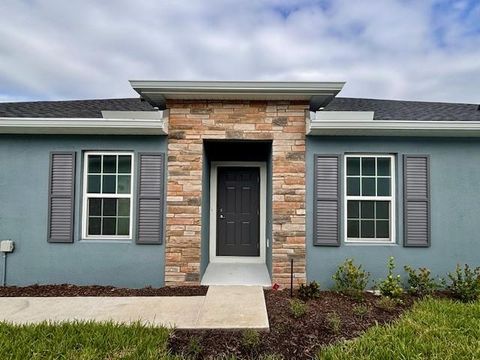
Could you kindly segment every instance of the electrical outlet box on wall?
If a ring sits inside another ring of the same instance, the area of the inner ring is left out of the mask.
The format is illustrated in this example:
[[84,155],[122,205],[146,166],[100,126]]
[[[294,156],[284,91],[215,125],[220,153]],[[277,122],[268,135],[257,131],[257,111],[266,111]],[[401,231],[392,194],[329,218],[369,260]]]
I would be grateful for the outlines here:
[[0,243],[0,252],[7,253],[13,252],[14,248],[14,242],[11,240],[1,240]]

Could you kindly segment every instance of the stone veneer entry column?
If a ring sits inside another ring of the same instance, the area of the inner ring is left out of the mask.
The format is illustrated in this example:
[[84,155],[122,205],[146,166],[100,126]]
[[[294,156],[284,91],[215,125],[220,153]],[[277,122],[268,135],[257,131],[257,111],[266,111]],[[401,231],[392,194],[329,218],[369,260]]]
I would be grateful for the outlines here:
[[268,140],[272,140],[273,224],[272,255],[272,281],[287,287],[290,280],[290,269],[289,256],[295,256],[294,278],[297,285],[305,280],[305,112],[308,108],[308,102],[224,101],[171,101],[166,105],[170,109],[169,122],[168,156],[167,218],[166,227],[166,264],[165,281],[166,285],[198,285],[200,280],[201,226],[210,226],[201,222],[203,139]]

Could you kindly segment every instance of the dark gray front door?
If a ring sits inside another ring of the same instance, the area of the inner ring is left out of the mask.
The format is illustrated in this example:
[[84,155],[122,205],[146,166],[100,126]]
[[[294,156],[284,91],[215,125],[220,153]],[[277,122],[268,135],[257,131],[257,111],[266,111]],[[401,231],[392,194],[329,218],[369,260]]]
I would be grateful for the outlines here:
[[259,201],[260,197],[259,188],[259,168],[253,167],[218,167],[217,196],[217,256],[259,256]]

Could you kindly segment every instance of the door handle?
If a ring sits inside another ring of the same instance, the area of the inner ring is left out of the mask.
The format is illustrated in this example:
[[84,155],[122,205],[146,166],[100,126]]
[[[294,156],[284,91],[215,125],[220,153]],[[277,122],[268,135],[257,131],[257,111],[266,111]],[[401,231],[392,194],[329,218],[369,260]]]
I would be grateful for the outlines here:
[[220,214],[219,217],[221,219],[225,219],[225,216],[222,214]]

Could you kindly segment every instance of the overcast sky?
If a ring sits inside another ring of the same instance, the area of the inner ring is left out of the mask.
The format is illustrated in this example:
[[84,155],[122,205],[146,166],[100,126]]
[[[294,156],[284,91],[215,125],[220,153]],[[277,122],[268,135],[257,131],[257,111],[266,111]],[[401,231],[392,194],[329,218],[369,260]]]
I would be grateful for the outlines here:
[[467,102],[480,103],[480,0],[334,0],[316,1],[270,0],[260,1],[132,0],[128,1],[18,0],[0,0],[0,101],[107,98],[136,96],[127,80],[287,80],[310,81],[348,81],[341,96],[400,99]]

